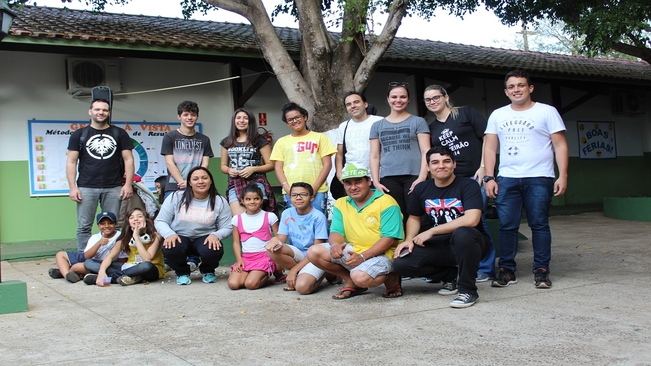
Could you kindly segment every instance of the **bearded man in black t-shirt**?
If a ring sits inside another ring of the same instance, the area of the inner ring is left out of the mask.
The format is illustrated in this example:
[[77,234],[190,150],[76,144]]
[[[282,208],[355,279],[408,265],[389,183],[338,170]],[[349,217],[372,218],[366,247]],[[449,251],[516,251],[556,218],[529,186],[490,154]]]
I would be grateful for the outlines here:
[[[135,168],[132,152],[133,144],[129,136],[124,129],[110,125],[110,106],[107,100],[93,100],[89,109],[90,125],[74,132],[70,137],[67,154],[66,175],[70,189],[69,198],[77,203],[77,217],[78,221],[77,236],[77,245],[80,252],[84,250],[91,235],[91,231],[97,208],[99,202],[102,212],[110,212],[117,214],[120,208],[120,201],[128,199],[133,195],[132,185]],[[126,180],[123,185],[123,174]]]
[[[453,153],[445,147],[437,146],[428,151],[426,155],[429,170],[433,178],[420,183],[414,188],[407,209],[409,215],[406,225],[405,241],[398,246],[395,252],[394,268],[401,276],[422,277],[429,277],[435,282],[443,281],[443,288],[438,291],[442,295],[458,295],[449,305],[455,308],[463,308],[471,306],[479,299],[475,279],[479,263],[488,250],[488,238],[481,222],[481,216],[483,203],[479,185],[471,179],[458,178],[454,175],[455,163]],[[421,220],[425,221],[421,231]]]

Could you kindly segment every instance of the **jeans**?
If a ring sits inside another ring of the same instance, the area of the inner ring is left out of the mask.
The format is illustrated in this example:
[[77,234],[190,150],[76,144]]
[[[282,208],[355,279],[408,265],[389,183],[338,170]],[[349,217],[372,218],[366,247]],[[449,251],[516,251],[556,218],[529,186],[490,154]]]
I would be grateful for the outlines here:
[[488,196],[486,195],[485,188],[482,183],[480,187],[483,201],[483,205],[481,219],[482,224],[489,240],[489,245],[487,254],[482,259],[479,264],[478,274],[484,274],[490,277],[495,277],[495,263],[496,251],[494,243],[491,234],[490,229],[486,221],[485,217],[485,213],[487,209],[488,203]]
[[404,227],[408,218],[407,208],[410,196],[409,194],[409,190],[414,181],[418,179],[418,176],[414,175],[399,175],[397,176],[387,176],[380,178],[380,183],[386,187],[389,191],[387,194],[394,198],[400,207],[403,218],[403,227]]
[[188,256],[195,255],[199,255],[201,262],[199,267],[201,274],[209,273],[213,273],[218,266],[221,259],[224,253],[223,243],[219,250],[210,249],[204,242],[209,235],[196,238],[190,238],[179,235],[181,243],[177,242],[175,246],[170,248],[162,248],[163,254],[169,265],[176,273],[177,276],[186,275],[190,275],[190,268],[187,262]]
[[112,212],[117,216],[120,210],[121,197],[120,196],[121,186],[110,188],[95,188],[79,187],[82,199],[77,204],[77,216],[78,226],[76,235],[78,251],[83,252],[91,235],[92,226],[95,221],[98,203],[100,204],[102,211]]
[[[96,274],[99,272],[101,265],[102,261],[90,258],[91,259],[87,259],[84,263],[84,267],[91,273]],[[107,270],[107,275],[110,269],[112,271],[117,271],[121,270],[121,269],[123,262],[121,262],[116,260],[111,263],[111,264]]]
[[[327,192],[317,192],[314,197],[314,199],[311,204],[312,207],[316,209],[325,214],[326,214]],[[288,194],[283,194],[284,201],[288,208],[292,207],[291,200]]]
[[500,222],[500,252],[499,267],[515,272],[516,268],[515,258],[518,247],[518,233],[521,217],[521,212],[523,205],[526,213],[528,224],[532,232],[533,260],[533,269],[542,268],[549,272],[549,265],[551,258],[551,233],[548,220],[550,207],[553,191],[553,178],[543,177],[517,178],[497,177],[498,193],[495,200]]
[[423,247],[415,245],[411,254],[394,260],[394,268],[401,276],[420,277],[426,277],[431,278],[435,281],[451,282],[457,279],[458,272],[458,288],[460,293],[469,293],[477,296],[477,289],[475,281],[480,259],[485,257],[488,249],[488,238],[475,228],[467,227],[459,227],[450,234],[437,236],[425,242]]

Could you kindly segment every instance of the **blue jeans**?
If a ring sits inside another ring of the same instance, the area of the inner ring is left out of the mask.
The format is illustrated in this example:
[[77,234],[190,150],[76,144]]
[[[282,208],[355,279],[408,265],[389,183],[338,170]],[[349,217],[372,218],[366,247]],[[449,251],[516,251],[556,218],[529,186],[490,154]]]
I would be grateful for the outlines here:
[[100,204],[102,211],[112,212],[117,216],[120,210],[120,205],[121,199],[120,194],[121,186],[111,188],[96,188],[78,187],[82,197],[81,202],[77,203],[77,216],[78,226],[76,235],[78,251],[83,252],[91,235],[91,231],[95,220],[98,203]]
[[[115,284],[118,278],[122,276],[137,277],[135,276],[142,277],[143,281],[152,282],[159,279],[159,275],[157,267],[150,262],[142,262],[129,268],[121,270],[123,263],[118,261],[113,261],[111,265],[106,270],[107,276],[111,278],[111,282]],[[102,262],[93,259],[89,259],[84,262],[85,268],[89,270],[91,273],[98,274]]]
[[[84,261],[84,266],[90,273],[97,274],[100,269],[102,261],[91,258]],[[115,259],[111,264],[107,270],[107,275],[109,271],[113,272],[120,271],[123,263]]]
[[[325,215],[326,211],[327,193],[323,192],[317,192],[315,195],[314,199],[311,204],[312,207],[320,211]],[[291,200],[288,194],[283,194],[284,201],[287,206],[287,208],[293,207],[291,203]]]
[[480,261],[478,270],[478,274],[484,274],[490,277],[495,277],[495,263],[496,251],[494,243],[491,234],[490,229],[485,219],[485,213],[487,209],[488,203],[488,196],[486,195],[485,188],[482,183],[480,187],[483,201],[483,205],[481,219],[482,224],[489,240],[488,242],[488,246],[486,255]]
[[516,272],[515,258],[518,247],[518,231],[520,223],[522,206],[526,213],[528,224],[532,232],[533,260],[533,269],[543,268],[549,271],[549,265],[551,258],[551,233],[548,221],[554,182],[553,178],[543,177],[517,178],[497,177],[498,193],[495,201],[500,223],[500,252],[499,267]]

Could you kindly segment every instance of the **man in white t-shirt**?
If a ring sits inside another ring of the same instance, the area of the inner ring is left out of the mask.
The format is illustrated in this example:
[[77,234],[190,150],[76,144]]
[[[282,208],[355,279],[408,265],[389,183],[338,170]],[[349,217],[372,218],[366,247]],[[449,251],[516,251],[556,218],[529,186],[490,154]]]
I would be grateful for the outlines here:
[[373,124],[383,118],[378,116],[368,115],[366,110],[368,106],[368,102],[363,94],[356,92],[348,92],[344,97],[344,104],[349,115],[350,119],[341,123],[337,130],[337,137],[336,146],[338,151],[336,155],[335,165],[337,178],[341,180],[344,156],[344,141],[346,146],[345,159],[345,163],[351,163],[358,167],[362,167],[366,169],[370,169],[370,165],[369,161],[370,153],[369,133]]
[[[549,278],[549,265],[551,258],[551,233],[548,220],[552,195],[559,196],[565,193],[567,187],[568,167],[568,148],[565,135],[565,126],[561,117],[554,107],[538,102],[532,101],[531,94],[534,89],[527,72],[520,70],[513,70],[505,76],[505,93],[512,103],[494,111],[489,118],[485,135],[484,150],[485,175],[484,182],[487,195],[495,200],[500,222],[500,247],[499,272],[497,277],[492,283],[492,287],[504,287],[517,282],[515,274],[516,268],[515,256],[518,248],[518,233],[522,207],[526,210],[527,222],[532,231],[534,286],[538,288],[550,288],[552,284]],[[499,176],[494,178],[497,148],[499,144],[500,150]],[[555,181],[554,156],[558,167],[559,177]]]

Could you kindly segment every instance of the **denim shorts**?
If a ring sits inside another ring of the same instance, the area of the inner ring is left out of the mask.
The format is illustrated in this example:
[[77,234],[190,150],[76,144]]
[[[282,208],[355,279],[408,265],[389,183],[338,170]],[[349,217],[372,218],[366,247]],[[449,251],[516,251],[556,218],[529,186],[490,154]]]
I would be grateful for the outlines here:
[[72,266],[75,264],[80,263],[84,263],[86,259],[83,252],[72,252],[68,251],[70,252],[66,252],[70,266]]
[[[227,194],[228,202],[231,203],[235,202],[239,202],[239,199],[234,188],[232,188],[228,190]],[[263,200],[267,200],[268,199],[266,194],[265,187],[262,183],[256,182],[256,185],[261,189],[263,196]]]

